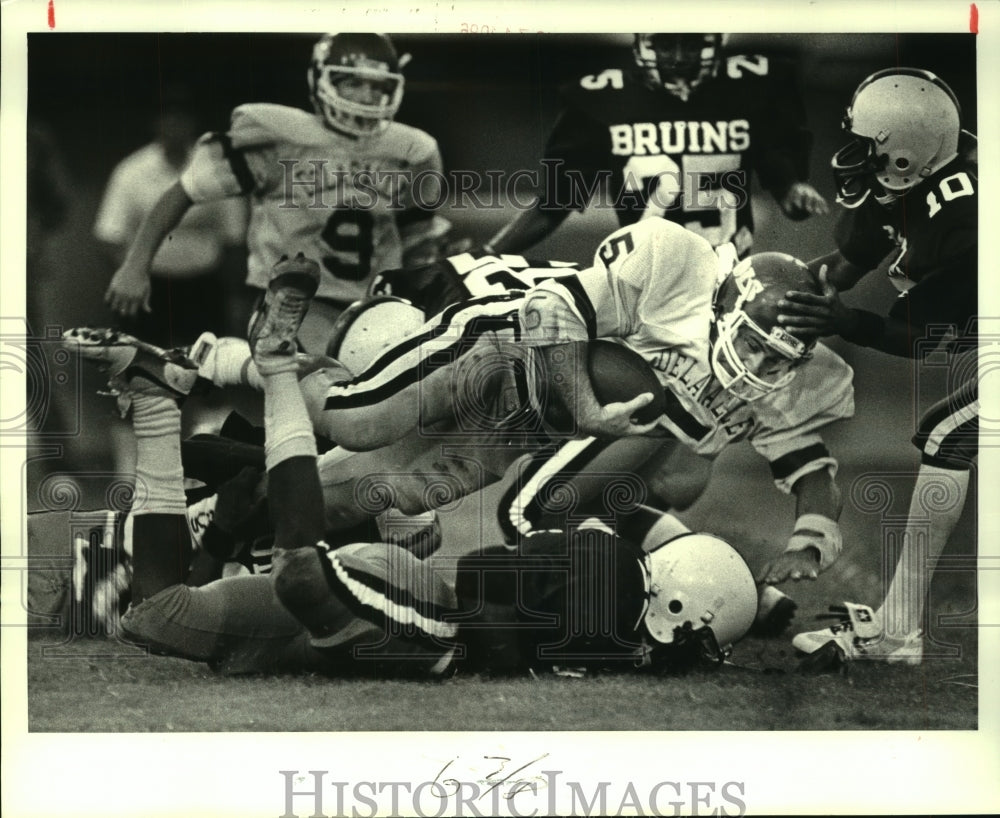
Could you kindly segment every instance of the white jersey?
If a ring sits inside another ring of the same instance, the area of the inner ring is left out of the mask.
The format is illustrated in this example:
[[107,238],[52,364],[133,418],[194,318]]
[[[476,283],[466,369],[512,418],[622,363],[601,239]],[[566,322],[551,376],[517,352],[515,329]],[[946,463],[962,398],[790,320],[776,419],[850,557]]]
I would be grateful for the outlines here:
[[234,109],[230,129],[225,134],[209,133],[201,138],[180,182],[195,203],[244,194],[251,196],[251,217],[248,239],[248,285],[266,288],[273,266],[283,256],[301,252],[320,263],[323,274],[317,296],[347,303],[362,297],[373,274],[402,265],[405,251],[421,242],[437,225],[432,212],[440,203],[442,161],[436,141],[423,131],[392,121],[385,130],[369,138],[357,139],[331,131],[318,116],[295,108],[271,104],[247,104]]
[[799,367],[789,385],[749,403],[725,391],[714,376],[710,364],[710,335],[713,297],[720,270],[720,261],[707,241],[666,220],[650,219],[616,231],[603,242],[596,253],[593,266],[575,275],[543,281],[528,292],[520,314],[525,343],[547,345],[605,337],[619,338],[646,359],[664,387],[666,407],[659,424],[699,454],[714,456],[731,442],[747,439],[771,464],[776,484],[786,492],[805,473],[837,465],[827,452],[818,431],[833,422],[853,415],[853,371],[839,356],[820,344],[811,360]]

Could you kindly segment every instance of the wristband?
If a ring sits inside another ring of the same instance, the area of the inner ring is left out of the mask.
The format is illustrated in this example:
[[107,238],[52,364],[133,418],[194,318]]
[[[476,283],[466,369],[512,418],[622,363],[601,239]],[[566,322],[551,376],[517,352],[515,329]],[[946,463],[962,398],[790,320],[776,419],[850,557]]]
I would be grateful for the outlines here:
[[841,530],[837,522],[821,514],[810,513],[801,515],[796,521],[793,534],[784,552],[799,552],[811,547],[816,549],[820,555],[819,571],[824,571],[834,563],[842,551],[843,545]]

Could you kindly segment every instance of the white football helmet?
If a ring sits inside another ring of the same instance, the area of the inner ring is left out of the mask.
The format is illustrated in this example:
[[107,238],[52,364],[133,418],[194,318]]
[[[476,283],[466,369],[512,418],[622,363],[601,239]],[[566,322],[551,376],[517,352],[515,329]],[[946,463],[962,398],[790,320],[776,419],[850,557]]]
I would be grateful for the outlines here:
[[843,128],[855,138],[836,153],[831,163],[838,190],[837,202],[849,208],[858,207],[873,192],[880,204],[888,204],[956,157],[959,143],[961,113],[958,101],[951,89],[938,77],[927,71],[910,68],[894,68],[876,72],[863,81],[856,91],[843,121]]
[[686,101],[693,90],[708,78],[715,75],[722,60],[723,34],[709,34],[635,34],[633,52],[644,81],[651,88],[664,90]]
[[801,341],[779,325],[777,303],[789,289],[819,293],[818,284],[804,262],[784,253],[768,252],[750,255],[728,272],[721,270],[714,303],[715,315],[712,332],[710,360],[713,373],[720,384],[732,394],[747,401],[752,401],[786,386],[795,376],[794,369],[810,357],[812,344]]
[[342,312],[333,325],[326,350],[328,356],[336,359],[355,375],[361,374],[383,351],[423,325],[426,319],[423,312],[405,299],[386,295],[367,297],[355,302]]
[[740,554],[724,540],[709,534],[688,532],[662,543],[647,553],[647,563],[650,573],[649,601],[643,620],[649,635],[661,645],[672,645],[693,637],[701,639],[710,636],[716,649],[723,653],[748,632],[754,621],[758,605],[757,589],[749,568]]
[[383,34],[353,33],[349,34],[325,34],[314,46],[307,76],[313,106],[331,128],[356,136],[369,136],[383,131],[395,115],[402,101],[405,80],[400,72],[410,56],[399,57],[389,37]]

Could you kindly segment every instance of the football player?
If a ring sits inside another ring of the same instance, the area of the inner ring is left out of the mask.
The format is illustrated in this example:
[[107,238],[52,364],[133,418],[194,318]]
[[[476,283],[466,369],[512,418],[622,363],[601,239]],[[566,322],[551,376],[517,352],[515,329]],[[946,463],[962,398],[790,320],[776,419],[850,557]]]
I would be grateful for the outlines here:
[[[751,252],[754,227],[750,193],[752,173],[774,197],[787,217],[799,220],[828,211],[825,200],[807,181],[811,138],[794,76],[786,60],[764,55],[725,54],[723,34],[634,34],[631,71],[613,67],[583,78],[566,92],[565,107],[546,144],[543,189],[539,197],[486,243],[489,253],[520,253],[552,234],[573,210],[582,211],[606,178],[620,225],[628,225],[652,216],[671,220],[705,238],[714,247],[732,243],[741,258]],[[675,464],[685,475],[684,502],[693,503],[710,480],[711,462],[681,450]]]
[[[194,384],[198,371],[184,359],[111,331],[74,330],[67,333],[66,344],[108,371],[122,411],[130,412],[138,449],[137,499],[130,518],[134,573],[131,606],[122,619],[123,633],[155,650],[207,662],[224,673],[311,671],[335,675],[442,677],[463,657],[469,669],[494,673],[553,668],[556,664],[601,668],[677,668],[702,658],[718,665],[751,625],[756,605],[753,577],[737,551],[718,538],[690,533],[678,520],[650,509],[635,509],[619,537],[596,521],[527,539],[516,554],[503,546],[470,552],[458,561],[455,588],[444,580],[445,570],[386,543],[358,543],[331,549],[324,541],[322,499],[311,428],[297,381],[294,333],[280,304],[289,281],[318,283],[318,266],[300,259],[283,262],[251,336],[255,360],[265,382],[267,487],[276,538],[273,573],[232,576],[195,586],[188,571],[192,551],[183,491],[179,402]],[[241,516],[235,502],[226,512],[227,527]]]
[[325,34],[314,46],[307,76],[314,113],[274,104],[247,104],[235,108],[228,131],[203,135],[179,181],[164,193],[137,233],[123,263],[110,282],[105,298],[114,311],[129,317],[149,308],[149,268],[156,250],[192,204],[237,196],[249,196],[251,211],[247,284],[260,291],[266,288],[271,271],[287,247],[302,249],[322,265],[322,282],[299,339],[308,351],[323,352],[332,322],[342,309],[364,294],[371,275],[380,270],[431,259],[449,223],[423,204],[436,202],[442,164],[437,142],[426,133],[393,120],[403,97],[404,79],[401,70],[406,61],[384,34]]
[[[804,342],[777,326],[777,300],[791,288],[815,288],[815,281],[803,263],[782,254],[760,254],[732,267],[733,257],[723,264],[705,240],[665,220],[647,220],[609,235],[586,271],[569,270],[526,291],[508,290],[453,305],[386,349],[358,376],[336,365],[310,373],[300,381],[315,430],[342,444],[320,457],[328,529],[345,528],[390,505],[409,515],[438,507],[496,481],[522,455],[533,455],[542,478],[528,481],[507,516],[520,535],[533,529],[530,486],[577,472],[583,464],[623,474],[654,473],[683,446],[711,458],[732,442],[747,438],[770,463],[778,489],[797,494],[797,521],[785,552],[765,572],[773,583],[814,577],[833,562],[841,549],[839,492],[834,481],[836,462],[822,442],[822,428],[853,413],[852,371],[829,348]],[[655,371],[668,401],[665,414],[646,424],[633,423],[632,415],[653,399],[652,393],[600,407],[586,379],[577,377],[577,357],[589,338],[617,337],[640,353]],[[245,364],[208,355],[201,372],[211,379],[249,371]],[[289,314],[307,309],[308,293],[290,286],[282,303]]]
[[751,251],[753,226],[750,198],[751,172],[778,201],[784,214],[797,220],[826,211],[826,202],[806,180],[811,136],[805,126],[804,110],[792,75],[781,59],[762,55],[724,55],[724,35],[714,34],[635,34],[633,47],[634,69],[611,68],[583,78],[566,93],[566,105],[549,138],[543,162],[546,168],[543,194],[486,244],[489,252],[518,253],[542,240],[556,229],[572,211],[584,209],[607,175],[620,225],[628,225],[652,216],[669,219],[705,238],[713,246],[733,242],[741,257]]
[[[887,354],[916,359],[940,345],[950,358],[948,394],[920,417],[913,442],[921,452],[921,464],[912,495],[902,554],[880,610],[848,602],[845,624],[795,637],[794,645],[809,654],[833,640],[848,660],[863,658],[919,664],[922,659],[924,613],[933,564],[941,554],[964,508],[972,463],[978,451],[979,412],[975,314],[977,309],[978,185],[974,135],[962,130],[960,104],[949,86],[931,72],[910,68],[891,68],[870,75],[857,88],[842,124],[852,139],[833,156],[832,167],[839,189],[838,202],[845,208],[836,231],[837,250],[810,263],[824,282],[822,293],[789,292],[781,304],[781,324],[805,338],[834,335]],[[845,306],[838,295],[875,270],[883,270],[900,295],[886,316]],[[923,497],[935,496],[934,509],[928,514]]]

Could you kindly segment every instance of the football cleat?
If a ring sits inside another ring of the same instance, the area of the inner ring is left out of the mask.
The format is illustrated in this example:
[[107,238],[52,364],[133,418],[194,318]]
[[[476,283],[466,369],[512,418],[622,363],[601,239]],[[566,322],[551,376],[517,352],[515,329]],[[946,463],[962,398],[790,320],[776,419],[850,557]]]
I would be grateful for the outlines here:
[[888,635],[878,615],[869,606],[847,602],[842,606],[830,606],[831,615],[841,620],[830,628],[797,634],[792,641],[793,646],[803,654],[810,655],[832,643],[842,652],[844,661],[878,661],[911,665],[920,665],[923,657],[923,634],[919,629],[900,637]]
[[119,408],[124,417],[131,402],[131,395],[138,393],[168,397],[180,401],[189,394],[198,380],[198,368],[181,350],[166,350],[142,341],[130,335],[110,329],[81,327],[64,331],[62,338],[63,346],[76,352],[84,359],[96,363],[101,370],[108,373],[110,394],[119,398]]
[[758,601],[758,607],[754,622],[749,632],[751,636],[762,637],[776,637],[781,635],[790,625],[798,606],[791,598],[773,586],[769,585],[760,586]]
[[297,334],[320,282],[320,273],[318,264],[300,253],[293,259],[284,256],[274,267],[274,274],[248,327],[249,346],[258,369],[263,376],[285,371],[297,371],[299,366],[297,354]]

